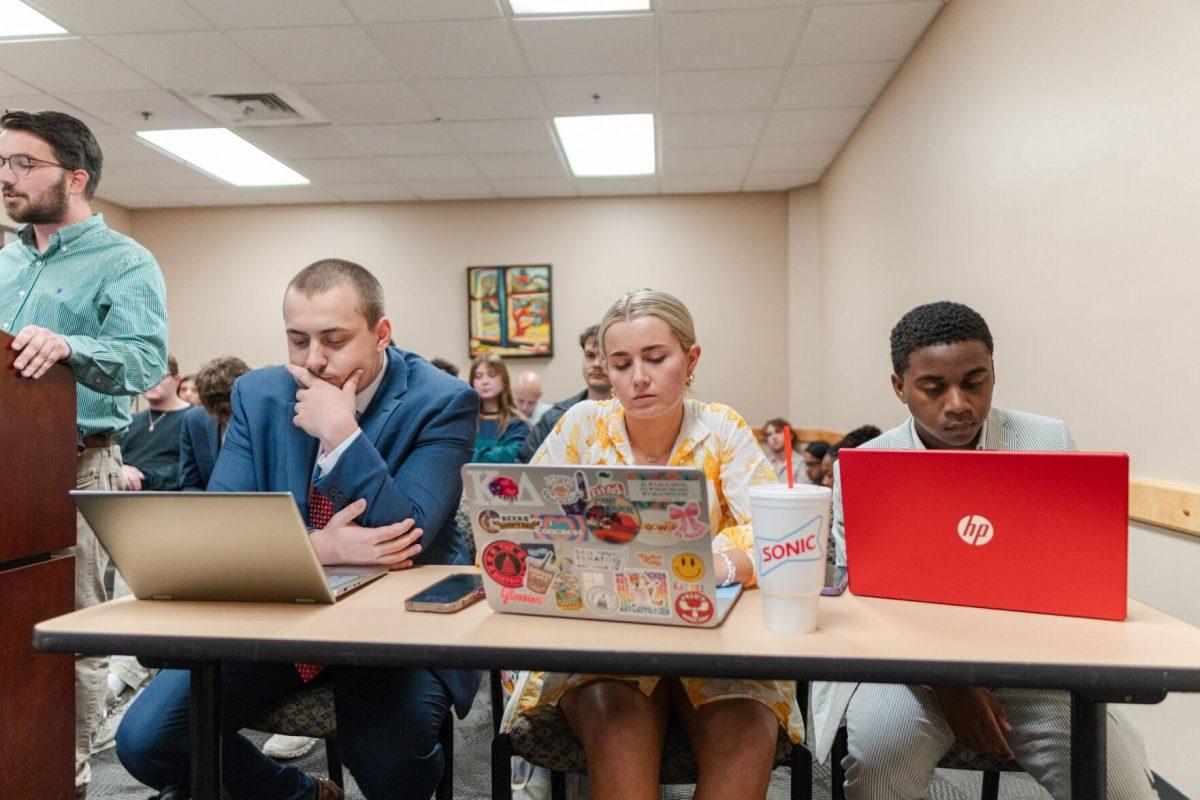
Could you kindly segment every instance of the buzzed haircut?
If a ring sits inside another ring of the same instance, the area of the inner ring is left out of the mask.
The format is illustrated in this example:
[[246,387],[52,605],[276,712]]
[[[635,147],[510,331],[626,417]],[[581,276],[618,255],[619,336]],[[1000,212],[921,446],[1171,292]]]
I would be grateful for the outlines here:
[[317,261],[304,268],[288,283],[288,290],[295,289],[310,298],[349,283],[355,290],[359,298],[360,311],[367,321],[368,327],[373,329],[384,315],[384,299],[382,286],[375,276],[359,264],[343,259],[330,258]]
[[830,446],[827,442],[818,440],[810,443],[805,447],[805,452],[813,456],[818,459],[823,459]]
[[26,132],[39,138],[49,144],[59,165],[69,170],[81,169],[87,172],[89,179],[83,190],[87,200],[92,201],[101,178],[103,156],[100,146],[88,126],[80,120],[67,114],[54,111],[42,111],[36,112],[13,110],[0,115],[0,129]]
[[912,353],[926,347],[969,341],[979,341],[984,344],[989,354],[993,354],[993,339],[987,324],[981,315],[966,305],[947,301],[940,301],[919,306],[905,314],[892,330],[890,335],[892,365],[896,375],[903,376]]
[[599,324],[594,324],[581,332],[578,339],[581,349],[586,349],[587,343],[589,340],[596,339],[598,340]]

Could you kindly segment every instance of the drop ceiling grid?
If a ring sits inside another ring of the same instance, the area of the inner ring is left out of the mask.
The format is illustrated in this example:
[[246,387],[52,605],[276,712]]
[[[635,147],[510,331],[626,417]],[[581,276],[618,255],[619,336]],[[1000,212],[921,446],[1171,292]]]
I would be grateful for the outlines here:
[[[111,152],[99,195],[131,207],[189,204],[349,201],[778,190],[817,180],[943,5],[944,0],[653,0],[651,13],[561,19],[513,18],[505,0],[328,0],[306,3],[275,0],[26,0],[79,36],[62,41],[0,44],[0,97],[13,106],[77,109]],[[314,105],[330,122],[313,128],[245,128],[240,133],[312,179],[313,186],[250,192],[179,171],[178,163],[138,142],[132,132],[141,127],[193,127],[217,123],[167,91],[214,91],[248,83],[287,87]],[[651,176],[576,180],[552,130],[552,116],[586,113],[655,113],[657,172]]]

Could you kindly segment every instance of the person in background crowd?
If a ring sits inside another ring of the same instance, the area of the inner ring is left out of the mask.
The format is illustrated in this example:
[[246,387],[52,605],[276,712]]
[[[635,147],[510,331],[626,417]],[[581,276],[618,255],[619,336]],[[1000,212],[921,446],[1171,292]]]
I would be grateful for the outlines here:
[[184,413],[192,407],[176,394],[180,380],[176,359],[169,355],[167,376],[144,394],[149,408],[133,415],[130,426],[120,440],[123,465],[124,489],[131,491],[174,491],[179,489],[179,454],[181,433]]
[[[764,451],[780,482],[788,482],[787,467],[787,454],[789,449],[795,451],[799,441],[795,430],[791,429],[791,437],[789,441],[784,432],[790,427],[788,422],[781,418],[774,418],[765,423],[763,427],[764,441]],[[803,482],[803,459],[793,456],[793,480],[797,482]]]
[[822,461],[830,445],[826,442],[818,440],[808,444],[802,452],[805,482],[811,484],[821,485],[823,477]]
[[180,488],[186,491],[205,491],[214,469],[232,413],[231,397],[235,381],[250,370],[246,363],[235,357],[222,357],[210,361],[203,365],[196,375],[196,384],[201,406],[190,409],[184,414],[181,434],[179,464]]
[[458,377],[459,373],[459,369],[457,366],[450,362],[440,358],[434,358],[430,360],[434,366],[452,376]]
[[502,359],[494,354],[483,354],[473,359],[470,371],[472,388],[478,393],[481,402],[474,453],[471,461],[489,463],[515,463],[521,447],[529,433],[529,427],[525,418],[514,403],[507,369]]
[[854,429],[845,435],[837,444],[842,447],[855,448],[860,446],[880,436],[882,432],[880,428],[871,424],[867,424]]
[[513,392],[516,406],[528,420],[531,427],[535,426],[546,412],[550,409],[551,405],[541,401],[543,390],[540,376],[532,371],[525,371],[518,376]]
[[193,406],[200,406],[200,399],[195,384],[195,375],[192,374],[181,377],[177,394],[183,400]]
[[518,458],[521,463],[528,463],[543,441],[570,407],[584,400],[600,401],[608,399],[611,395],[611,386],[597,340],[598,325],[593,325],[581,332],[578,338],[583,356],[582,371],[585,384],[584,390],[553,405],[536,424],[520,450]]
[[[0,250],[0,329],[13,334],[14,372],[25,379],[38,379],[60,361],[72,370],[77,387],[77,489],[119,491],[125,482],[118,439],[131,423],[131,399],[161,382],[167,370],[167,332],[166,293],[162,274],[153,255],[132,239],[107,228],[103,215],[93,213],[92,201],[101,178],[103,154],[91,130],[78,119],[57,111],[10,111],[0,116],[0,185],[8,218],[23,225],[14,241]],[[75,785],[78,796],[85,797],[91,778],[89,756],[106,707],[108,658],[94,655],[75,658]],[[74,556],[76,609],[91,606],[107,600],[104,578],[109,559],[82,515],[77,514]]]

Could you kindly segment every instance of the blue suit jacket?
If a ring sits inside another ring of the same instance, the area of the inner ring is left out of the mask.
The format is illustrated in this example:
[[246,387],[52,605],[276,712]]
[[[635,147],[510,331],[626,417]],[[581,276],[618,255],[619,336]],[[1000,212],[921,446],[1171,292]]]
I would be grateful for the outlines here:
[[[359,422],[362,432],[314,486],[329,498],[337,511],[360,497],[367,501],[367,510],[356,520],[364,526],[377,527],[412,518],[423,530],[422,551],[414,561],[419,564],[469,564],[464,538],[453,522],[462,491],[460,469],[472,456],[479,397],[467,384],[440,371],[421,356],[392,347],[387,350],[388,365],[383,380]],[[232,396],[233,415],[208,490],[213,491],[290,491],[307,520],[307,496],[320,442],[293,424],[297,383],[283,366],[254,370],[237,379]],[[466,716],[477,690],[482,673],[458,670],[434,670],[450,690],[460,716]]]
[[201,407],[195,407],[184,412],[181,431],[179,472],[180,476],[180,489],[184,491],[204,491],[212,475],[220,447],[218,422]]

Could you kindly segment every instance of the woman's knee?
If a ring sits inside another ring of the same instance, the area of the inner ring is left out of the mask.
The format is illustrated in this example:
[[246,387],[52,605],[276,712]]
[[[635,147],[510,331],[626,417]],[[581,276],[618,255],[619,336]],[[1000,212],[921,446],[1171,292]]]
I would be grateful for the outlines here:
[[[562,698],[559,707],[578,736],[589,747],[602,745],[624,749],[640,749],[644,747],[643,736],[664,727],[669,708],[656,697],[643,695],[639,690],[621,682],[611,681],[600,681],[573,689]],[[622,736],[614,736],[613,731],[620,731]]]

